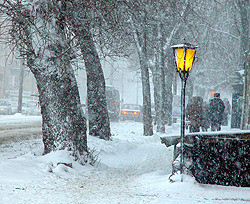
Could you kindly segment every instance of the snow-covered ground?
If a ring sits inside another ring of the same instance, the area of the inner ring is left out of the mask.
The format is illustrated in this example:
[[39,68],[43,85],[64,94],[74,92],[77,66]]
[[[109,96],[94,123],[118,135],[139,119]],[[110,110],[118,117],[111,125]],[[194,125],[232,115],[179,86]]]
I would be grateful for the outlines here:
[[[184,176],[184,182],[180,182],[178,176],[175,177],[176,182],[170,183],[168,179],[171,171],[172,152],[173,148],[167,148],[160,142],[159,135],[155,135],[151,137],[142,136],[142,124],[133,122],[125,121],[126,122],[112,123],[112,141],[104,141],[94,137],[88,137],[88,143],[89,147],[94,150],[95,154],[99,154],[98,165],[94,166],[88,165],[82,166],[75,162],[67,151],[56,151],[42,157],[43,145],[41,139],[22,140],[13,142],[6,142],[0,146],[0,204],[38,203],[45,204],[49,203],[54,204],[89,203],[107,204],[125,203],[123,204],[142,203],[179,203],[183,204],[190,203],[221,203],[225,204],[246,203],[250,203],[250,188],[231,187],[199,184],[190,176]],[[39,117],[15,116],[8,116],[8,119],[0,116],[0,127],[21,123],[26,125],[35,121],[40,121]],[[166,135],[175,134],[179,134],[179,123],[167,128]],[[73,167],[71,168],[59,163],[61,162],[72,163]]]

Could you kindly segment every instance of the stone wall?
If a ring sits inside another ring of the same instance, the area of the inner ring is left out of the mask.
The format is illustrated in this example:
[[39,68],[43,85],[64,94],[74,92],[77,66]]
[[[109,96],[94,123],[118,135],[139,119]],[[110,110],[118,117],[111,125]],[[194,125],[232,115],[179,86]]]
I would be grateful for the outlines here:
[[250,140],[248,139],[221,138],[216,137],[196,136],[193,140],[193,146],[191,150],[191,156],[192,164],[190,169],[192,174],[198,182],[210,184],[229,185],[235,186],[250,187],[250,154],[249,150],[250,144]]

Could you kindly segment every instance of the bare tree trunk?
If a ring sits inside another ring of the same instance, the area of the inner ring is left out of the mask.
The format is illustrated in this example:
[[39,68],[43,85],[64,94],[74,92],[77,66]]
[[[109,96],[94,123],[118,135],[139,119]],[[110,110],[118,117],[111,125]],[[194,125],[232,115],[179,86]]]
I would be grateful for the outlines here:
[[[80,101],[78,89],[76,80],[74,74],[66,72],[63,76],[59,76],[56,74],[48,75],[44,76],[43,74],[35,74],[36,79],[39,92],[39,99],[41,107],[42,116],[43,120],[42,125],[43,135],[44,151],[44,155],[54,150],[58,149],[62,149],[69,148],[69,149],[82,154],[87,151],[86,124],[85,118],[83,116],[80,110]],[[46,76],[46,80],[44,79]]]
[[147,47],[146,43],[147,41],[146,30],[144,30],[142,43],[142,51],[140,54],[140,60],[141,72],[142,82],[143,102],[143,118],[144,130],[144,134],[145,136],[149,136],[153,135],[152,117],[151,112],[151,95],[150,91],[149,72],[149,67],[147,61],[148,61],[147,56]]
[[110,126],[110,122],[108,114],[106,98],[105,87],[105,81],[104,76],[99,57],[94,44],[91,34],[89,30],[84,31],[85,36],[79,35],[77,40],[79,41],[83,57],[85,64],[87,75],[87,93],[88,103],[89,125],[89,134],[92,135],[98,136],[102,139],[109,140],[111,136]]
[[98,136],[103,139],[108,140],[111,138],[110,124],[107,107],[106,97],[105,90],[105,81],[103,72],[99,57],[97,52],[91,32],[90,27],[90,20],[91,12],[85,7],[89,2],[74,1],[72,2],[68,2],[67,7],[67,15],[66,20],[68,23],[69,28],[74,34],[77,42],[80,48],[81,52],[85,65],[87,76],[87,102],[89,121],[89,134],[91,135]]
[[165,133],[166,115],[166,110],[167,106],[166,99],[167,95],[166,94],[166,81],[165,62],[164,46],[163,33],[163,26],[162,21],[159,26],[160,38],[159,48],[160,52],[160,68],[161,76],[160,74],[161,86],[161,102],[160,119],[160,131],[161,133]]
[[[160,127],[159,123],[160,119],[160,94],[159,90],[160,84],[159,85],[160,80],[159,80],[158,67],[155,67],[152,71],[153,75],[152,73],[153,80],[154,94],[155,111],[156,113],[155,118],[155,122],[154,120],[155,125],[157,125],[156,131],[159,132],[160,132]],[[154,65],[157,66],[157,63]]]
[[18,95],[18,104],[17,111],[18,113],[22,113],[22,105],[23,93],[23,89],[24,73],[24,68],[25,70],[23,62],[20,67],[20,72],[19,81],[19,85],[18,90],[19,88]]
[[[149,136],[153,135],[152,117],[151,112],[151,104],[150,89],[149,76],[149,72],[148,68],[145,63],[145,56],[141,56],[141,71],[142,83],[143,101],[143,118],[144,130],[144,134],[145,136]],[[142,55],[144,55],[143,53]]]
[[[86,125],[85,119],[82,114],[80,107],[80,98],[73,68],[71,67],[69,58],[71,50],[63,31],[64,27],[64,21],[62,13],[57,13],[59,17],[50,23],[55,22],[54,26],[50,26],[55,30],[46,30],[49,22],[43,19],[52,12],[59,12],[54,10],[45,10],[54,6],[61,7],[55,2],[42,2],[37,7],[41,6],[40,13],[36,13],[39,23],[39,33],[31,32],[32,29],[38,31],[38,25],[34,29],[32,24],[31,11],[19,3],[11,5],[8,11],[11,11],[12,29],[11,31],[12,41],[21,51],[21,55],[26,61],[27,65],[33,73],[36,80],[39,92],[39,100],[41,108],[42,118],[42,125],[44,148],[44,155],[54,150],[65,149],[71,150],[76,158],[81,162],[85,162],[83,155],[88,152],[87,148]],[[36,50],[32,45],[37,45]]]
[[144,135],[147,136],[152,136],[153,134],[152,116],[151,113],[151,98],[150,87],[149,72],[149,68],[147,52],[147,24],[146,26],[147,19],[146,12],[145,10],[144,17],[143,21],[144,19],[143,25],[139,26],[135,26],[135,22],[139,23],[136,18],[134,22],[132,18],[131,24],[133,31],[134,42],[135,42],[139,59],[141,72],[142,84],[143,105],[143,119]]
[[[160,57],[159,46],[161,38],[159,30],[159,23],[158,23],[154,26],[153,30],[153,34],[152,39],[155,45],[154,49],[153,47],[154,59],[154,66],[150,66],[152,74],[153,87],[154,91],[154,96],[155,112],[155,116],[154,125],[156,125],[156,130],[157,132],[161,132],[162,120],[162,116],[161,91],[161,74]],[[157,3],[157,8],[159,7]]]

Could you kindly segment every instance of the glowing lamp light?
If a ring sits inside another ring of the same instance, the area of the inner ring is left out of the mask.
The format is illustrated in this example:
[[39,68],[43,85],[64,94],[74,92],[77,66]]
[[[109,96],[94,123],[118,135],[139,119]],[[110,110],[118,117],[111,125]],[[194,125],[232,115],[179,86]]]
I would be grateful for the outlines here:
[[139,113],[140,112],[134,111],[134,115],[138,115]]
[[188,43],[183,43],[185,44],[180,44],[172,46],[174,53],[176,65],[176,68],[177,72],[190,72],[195,58],[196,50],[197,46],[194,46]]
[[213,95],[215,94],[215,91],[210,91],[210,94]]

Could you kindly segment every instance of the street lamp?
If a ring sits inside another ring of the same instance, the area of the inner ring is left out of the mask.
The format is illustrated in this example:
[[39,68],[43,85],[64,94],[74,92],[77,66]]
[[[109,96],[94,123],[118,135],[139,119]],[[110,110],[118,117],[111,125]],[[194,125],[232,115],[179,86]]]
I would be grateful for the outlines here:
[[174,53],[175,61],[176,65],[176,69],[181,79],[182,88],[181,91],[181,142],[181,151],[180,166],[181,182],[183,181],[183,177],[184,157],[184,146],[185,126],[185,94],[186,82],[192,67],[195,58],[196,50],[197,46],[194,46],[188,43],[183,43],[185,44],[181,44],[172,46]]

